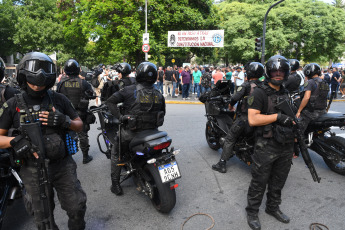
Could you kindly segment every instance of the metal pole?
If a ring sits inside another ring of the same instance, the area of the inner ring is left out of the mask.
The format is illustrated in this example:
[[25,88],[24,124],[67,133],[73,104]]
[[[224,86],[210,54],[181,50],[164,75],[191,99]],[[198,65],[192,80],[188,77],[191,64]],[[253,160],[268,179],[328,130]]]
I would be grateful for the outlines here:
[[284,1],[286,0],[281,0],[277,2],[270,6],[270,7],[267,11],[265,15],[264,21],[263,24],[263,31],[262,46],[262,50],[261,63],[264,64],[265,60],[265,40],[266,26],[266,22],[268,14],[272,8]]
[[[145,0],[145,33],[147,33],[147,0]],[[146,51],[145,56],[145,61],[148,61],[148,54]]]

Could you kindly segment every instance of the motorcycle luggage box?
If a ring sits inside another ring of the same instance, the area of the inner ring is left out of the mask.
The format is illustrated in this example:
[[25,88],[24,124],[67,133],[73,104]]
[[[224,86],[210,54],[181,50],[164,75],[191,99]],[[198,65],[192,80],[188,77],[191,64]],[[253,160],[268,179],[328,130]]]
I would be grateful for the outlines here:
[[[163,140],[158,142],[160,143],[169,141],[169,138],[171,142],[171,139],[167,136],[167,132],[163,131],[153,130],[144,130],[136,135],[132,140],[129,145],[129,146],[131,149],[138,145],[142,144],[158,139],[166,139],[165,141]],[[151,146],[146,146],[149,147]],[[146,147],[145,145],[144,147]]]

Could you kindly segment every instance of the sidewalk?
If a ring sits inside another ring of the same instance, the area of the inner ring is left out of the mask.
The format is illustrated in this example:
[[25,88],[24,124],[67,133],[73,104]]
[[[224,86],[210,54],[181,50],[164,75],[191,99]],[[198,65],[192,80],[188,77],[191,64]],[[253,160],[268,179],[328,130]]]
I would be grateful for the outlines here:
[[177,96],[177,98],[173,98],[170,96],[165,97],[165,100],[166,104],[204,104],[202,103],[197,99],[194,99],[198,96],[195,94],[191,94],[191,92],[189,96],[191,98],[188,100],[184,100],[182,99],[182,95]]

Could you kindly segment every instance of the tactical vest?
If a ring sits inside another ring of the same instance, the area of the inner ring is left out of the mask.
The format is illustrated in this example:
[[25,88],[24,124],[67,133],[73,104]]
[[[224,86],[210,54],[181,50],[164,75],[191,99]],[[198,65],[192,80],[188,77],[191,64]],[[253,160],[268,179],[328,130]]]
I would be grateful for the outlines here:
[[153,129],[163,125],[165,113],[161,110],[163,101],[163,97],[160,92],[153,87],[145,87],[140,84],[136,85],[136,101],[132,106],[129,111],[130,114],[135,116],[136,120],[135,124],[129,125],[132,130],[149,129]]
[[[262,126],[257,127],[256,132],[256,136],[261,136],[265,138],[273,138],[278,142],[282,144],[288,143],[292,143],[294,140],[294,136],[292,128],[288,127],[283,127],[281,126],[276,122],[270,124]],[[274,89],[265,84],[261,84],[257,86],[264,90],[268,98],[267,109],[267,111],[261,111],[262,114],[270,115],[271,114],[275,114],[279,112],[279,111],[275,106],[281,102],[285,100],[290,100],[289,95],[288,97],[288,92],[284,89],[283,94],[281,90],[278,92]]]
[[0,109],[6,101],[5,97],[4,94],[5,96],[5,91],[7,86],[0,84],[0,93],[1,97],[0,104]]
[[57,90],[57,92],[64,94],[71,102],[73,105],[75,109],[84,109],[88,107],[88,99],[87,102],[87,106],[81,106],[80,103],[83,98],[84,94],[83,88],[82,85],[82,79],[79,78],[79,77],[75,77],[73,78],[69,78],[61,82],[60,86]]
[[318,81],[317,82],[316,78],[311,79],[316,83],[317,87],[316,86],[316,90],[312,91],[311,94],[310,98],[306,107],[309,111],[320,110],[325,110],[327,106],[327,98],[329,91],[329,85],[324,80]]
[[[63,131],[50,127],[41,125],[41,127],[43,138],[43,142],[46,154],[46,158],[50,159],[52,162],[63,159],[66,155],[67,151],[66,150],[66,146],[64,141],[64,137],[65,133]],[[47,111],[51,112],[53,107],[52,92],[48,90],[46,95],[43,99],[42,103],[39,105],[30,105],[25,101],[23,93],[18,94],[14,95],[17,102],[17,112],[19,109],[20,117],[20,123],[23,124],[35,122],[39,122],[39,113],[43,111]]]
[[248,82],[250,83],[250,87],[251,87],[248,95],[245,95],[242,100],[241,105],[241,113],[243,113],[247,114],[248,112],[248,99],[251,94],[252,96],[252,94],[254,90],[258,85],[256,80]]

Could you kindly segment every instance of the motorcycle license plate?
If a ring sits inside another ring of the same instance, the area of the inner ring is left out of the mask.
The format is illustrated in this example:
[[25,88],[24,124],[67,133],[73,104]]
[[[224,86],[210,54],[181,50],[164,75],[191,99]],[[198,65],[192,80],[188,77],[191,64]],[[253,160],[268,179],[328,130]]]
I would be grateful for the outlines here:
[[176,161],[174,161],[167,164],[158,166],[158,168],[162,182],[165,183],[167,183],[172,181],[176,179],[181,177],[178,166]]

